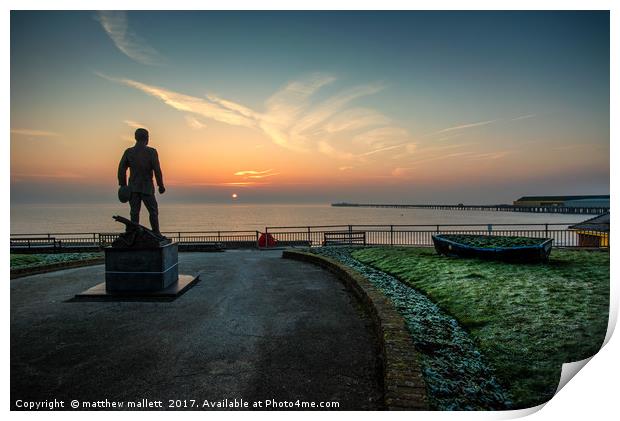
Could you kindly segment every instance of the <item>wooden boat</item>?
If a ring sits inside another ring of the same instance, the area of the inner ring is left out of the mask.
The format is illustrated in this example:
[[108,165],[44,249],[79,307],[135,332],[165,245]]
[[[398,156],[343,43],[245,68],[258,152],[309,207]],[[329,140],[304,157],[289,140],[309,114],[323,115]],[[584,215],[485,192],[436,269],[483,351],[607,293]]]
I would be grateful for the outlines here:
[[471,258],[475,258],[528,263],[547,261],[552,248],[553,239],[539,238],[519,237],[532,244],[517,246],[501,246],[495,247],[491,246],[479,247],[466,244],[468,239],[467,237],[471,237],[471,240],[483,239],[487,242],[492,242],[494,238],[501,239],[501,236],[480,235],[455,235],[445,234],[443,235],[433,235],[432,238],[436,252],[441,255],[453,256]]

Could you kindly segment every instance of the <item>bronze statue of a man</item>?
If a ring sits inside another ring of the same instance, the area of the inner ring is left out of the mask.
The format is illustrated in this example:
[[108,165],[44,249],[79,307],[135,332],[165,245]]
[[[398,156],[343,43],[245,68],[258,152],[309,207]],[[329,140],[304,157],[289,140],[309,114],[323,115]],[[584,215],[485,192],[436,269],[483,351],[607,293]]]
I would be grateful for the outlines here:
[[156,149],[147,146],[149,139],[149,134],[146,129],[140,128],[135,131],[135,138],[136,142],[135,146],[126,149],[120,161],[118,169],[118,181],[120,186],[127,186],[126,174],[128,167],[130,170],[129,182],[128,186],[131,192],[129,200],[130,206],[130,218],[132,222],[139,223],[139,217],[142,201],[144,203],[149,213],[149,218],[152,231],[160,234],[158,214],[158,209],[153,182],[153,173],[158,186],[159,193],[163,194],[165,190],[162,173]]

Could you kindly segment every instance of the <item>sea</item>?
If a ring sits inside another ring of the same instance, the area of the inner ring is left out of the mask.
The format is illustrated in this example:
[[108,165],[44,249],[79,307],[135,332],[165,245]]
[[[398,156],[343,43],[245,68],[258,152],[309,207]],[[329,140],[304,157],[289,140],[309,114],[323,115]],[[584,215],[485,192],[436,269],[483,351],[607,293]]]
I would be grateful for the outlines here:
[[[328,204],[167,204],[160,204],[160,223],[162,232],[213,231],[264,231],[266,227],[298,227],[328,225],[387,225],[514,224],[533,224],[556,223],[570,224],[589,219],[590,215],[575,215],[485,211],[468,211],[448,210],[333,207]],[[129,209],[126,204],[111,204],[11,205],[10,234],[121,232],[125,227],[112,219],[114,215],[129,217]],[[148,213],[143,207],[141,215],[141,224],[148,226]]]

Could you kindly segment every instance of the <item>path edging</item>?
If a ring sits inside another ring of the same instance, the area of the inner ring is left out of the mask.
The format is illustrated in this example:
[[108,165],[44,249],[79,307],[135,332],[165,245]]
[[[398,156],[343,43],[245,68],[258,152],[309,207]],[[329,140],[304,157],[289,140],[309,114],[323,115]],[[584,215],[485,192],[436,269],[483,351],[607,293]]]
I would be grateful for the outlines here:
[[414,346],[411,337],[404,320],[387,297],[382,293],[364,276],[357,271],[333,259],[315,254],[293,250],[285,250],[281,257],[306,262],[321,266],[334,274],[350,289],[371,315],[380,347],[382,366],[384,401],[385,407],[390,410],[429,410],[425,383],[422,374],[419,363],[419,355]]
[[32,267],[11,269],[10,272],[10,279],[14,279],[32,275],[40,274],[54,271],[100,264],[104,263],[104,257],[99,258],[53,263],[46,265]]

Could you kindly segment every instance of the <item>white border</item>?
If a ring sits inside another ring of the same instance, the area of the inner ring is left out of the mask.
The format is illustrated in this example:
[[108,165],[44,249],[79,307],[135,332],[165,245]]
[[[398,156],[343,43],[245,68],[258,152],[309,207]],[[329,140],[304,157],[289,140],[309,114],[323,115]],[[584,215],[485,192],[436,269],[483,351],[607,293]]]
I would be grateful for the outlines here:
[[[324,9],[363,9],[472,10],[611,10],[611,116],[618,115],[617,99],[618,89],[618,56],[620,20],[617,15],[618,9],[617,2],[598,0],[584,1],[568,0],[560,1],[540,0],[504,1],[500,2],[479,0],[418,2],[385,0],[379,2],[365,1],[304,0],[294,2],[269,0],[265,1],[234,0],[213,2],[178,0],[172,2],[159,0],[143,1],[99,0],[87,2],[74,0],[48,1],[9,0],[2,3],[6,6],[1,25],[3,29],[2,55],[5,65],[0,69],[6,87],[2,103],[2,127],[5,164],[3,170],[2,197],[9,201],[10,156],[9,150],[10,106],[9,50],[10,24],[9,10],[121,9],[196,10],[205,8],[214,10],[259,9],[317,10]],[[618,367],[617,358],[620,354],[617,337],[612,337],[608,344],[588,363],[586,368],[564,387],[543,409],[531,416],[531,419],[608,419],[610,414],[617,413]],[[517,413],[383,413],[365,412],[352,414],[356,418],[368,419],[387,416],[398,419],[494,419],[513,418]],[[5,398],[5,410],[9,409],[10,389],[8,370],[9,366],[9,303],[8,259],[0,259],[5,277],[5,292],[2,296],[4,313],[2,356],[7,373],[3,377],[2,394]],[[275,412],[271,413],[252,413],[251,416],[263,420],[295,418],[313,420],[317,417],[340,418],[350,414],[336,413],[295,413]],[[18,419],[34,417],[59,417],[82,420],[84,413],[10,413]],[[611,315],[613,320],[617,320],[618,296],[617,271],[612,259],[611,275],[612,283],[612,298]],[[242,415],[238,413],[185,413],[175,412],[174,417],[182,417],[219,419]],[[0,238],[8,238],[10,229],[10,206],[2,206],[3,220]],[[615,143],[618,139],[617,123],[612,118],[610,143],[612,167],[617,153]],[[611,193],[612,207],[617,208],[618,202],[616,194],[617,178],[611,174]],[[97,419],[109,419],[110,413],[91,412],[87,416]],[[148,418],[160,419],[168,414],[149,412]],[[3,256],[8,256],[8,241],[2,243]],[[134,417],[138,414],[124,412],[113,417]],[[616,238],[615,224],[611,236]],[[612,257],[616,254],[612,248]]]

